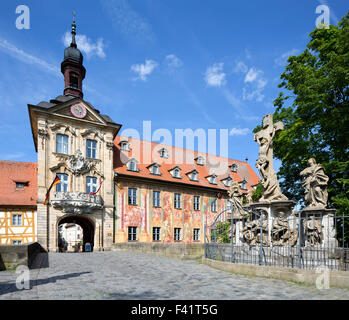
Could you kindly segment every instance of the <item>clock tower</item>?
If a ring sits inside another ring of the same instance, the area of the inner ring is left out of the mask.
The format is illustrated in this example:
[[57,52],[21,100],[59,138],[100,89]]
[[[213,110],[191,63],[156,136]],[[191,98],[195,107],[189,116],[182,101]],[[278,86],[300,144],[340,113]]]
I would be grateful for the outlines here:
[[65,49],[64,54],[64,59],[61,65],[61,72],[63,73],[65,82],[64,95],[73,95],[78,97],[83,98],[82,82],[85,77],[86,71],[83,65],[83,55],[77,47],[75,38],[76,34],[76,30],[75,17],[74,17],[71,34],[72,34],[72,40],[70,46]]
[[[36,230],[38,242],[49,251],[56,251],[61,250],[63,241],[61,230],[65,224],[77,224],[82,228],[83,232],[80,249],[84,250],[87,246],[95,250],[109,250],[113,242],[114,214],[114,179],[113,158],[114,140],[121,126],[113,121],[109,116],[103,114],[90,103],[83,99],[82,82],[85,76],[86,71],[82,63],[83,57],[75,42],[76,29],[75,18],[72,24],[72,40],[70,46],[65,49],[61,70],[64,76],[65,83],[64,94],[48,101],[43,101],[37,104],[28,104],[28,108],[35,149],[38,155],[37,172],[37,223]],[[58,176],[59,182],[53,185]]]

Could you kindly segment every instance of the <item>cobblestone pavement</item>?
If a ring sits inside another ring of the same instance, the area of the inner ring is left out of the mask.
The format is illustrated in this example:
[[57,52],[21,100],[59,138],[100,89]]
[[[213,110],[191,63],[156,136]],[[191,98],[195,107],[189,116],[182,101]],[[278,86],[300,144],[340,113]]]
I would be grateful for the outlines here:
[[223,300],[244,299],[289,299],[293,300],[308,299],[349,299],[349,290],[333,288],[325,290],[319,290],[312,286],[298,285],[294,283],[270,279],[235,275],[211,268],[194,261],[185,261],[169,258],[129,252],[110,251],[110,252],[78,253],[49,253],[49,267],[30,271],[31,279],[30,290],[17,290],[15,282],[18,275],[13,271],[6,271],[0,272],[0,299],[153,299],[213,299]]

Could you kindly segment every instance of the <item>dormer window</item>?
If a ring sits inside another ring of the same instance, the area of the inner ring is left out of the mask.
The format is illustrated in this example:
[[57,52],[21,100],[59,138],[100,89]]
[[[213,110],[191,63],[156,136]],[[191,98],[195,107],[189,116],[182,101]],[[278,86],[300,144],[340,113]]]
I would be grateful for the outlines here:
[[160,156],[162,158],[166,158],[167,160],[168,156],[168,152],[167,149],[163,148],[159,150]]
[[218,177],[214,174],[210,176],[209,175],[208,179],[211,185],[212,184],[217,184],[216,177]]
[[126,152],[130,151],[130,143],[127,141],[121,141],[120,144],[120,149],[123,151],[128,151]]
[[172,171],[172,175],[175,179],[176,178],[180,179],[181,177],[180,170],[182,170],[178,167],[175,167]]
[[205,158],[201,156],[200,156],[196,158],[197,165],[205,165]]
[[231,184],[233,183],[231,183],[233,179],[230,177],[229,177],[225,179],[225,186],[227,187],[231,187]]
[[150,171],[151,173],[156,175],[160,175],[160,165],[156,163],[154,165],[153,163],[150,167]]
[[127,170],[129,171],[138,172],[137,163],[138,162],[134,159],[131,159],[127,164]]
[[190,179],[190,180],[194,181],[198,181],[198,171],[194,170],[193,171],[189,173]]
[[237,172],[237,164],[233,163],[230,167],[231,167],[231,171],[233,172]]
[[247,190],[247,181],[244,179],[241,183],[241,189],[243,190]]

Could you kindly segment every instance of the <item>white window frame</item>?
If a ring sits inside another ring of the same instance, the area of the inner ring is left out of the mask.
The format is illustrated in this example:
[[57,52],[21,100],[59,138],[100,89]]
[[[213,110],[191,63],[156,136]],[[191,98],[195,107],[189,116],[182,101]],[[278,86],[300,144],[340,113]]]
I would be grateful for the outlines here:
[[131,205],[137,205],[137,188],[128,188],[128,204]]
[[137,241],[138,239],[137,231],[137,227],[133,226],[129,226],[128,229],[128,241]]
[[198,228],[194,228],[193,231],[193,241],[200,241],[200,229]]
[[217,199],[214,199],[211,203],[211,212],[217,212]]
[[174,241],[182,241],[181,228],[174,228]]
[[96,192],[98,188],[97,178],[96,177],[88,176],[86,178],[86,193],[89,194],[92,192]]
[[153,241],[157,241],[155,242],[161,241],[161,227],[153,227],[152,240]]
[[61,173],[57,173],[57,175],[59,178],[61,182],[56,185],[56,192],[68,192],[68,188],[69,182],[68,184],[69,178],[68,174]]
[[12,226],[23,226],[23,214],[12,214]]
[[86,141],[86,157],[89,158],[93,159],[97,159],[97,148],[98,144],[96,140],[88,139]]
[[160,206],[160,198],[161,192],[156,190],[153,190],[153,207],[155,207],[159,208]]
[[179,193],[175,193],[174,196],[174,208],[177,209],[181,209],[181,194]]
[[193,203],[193,209],[196,211],[200,211],[200,196],[194,196]]
[[65,154],[69,154],[69,136],[64,134],[56,134],[56,153]]

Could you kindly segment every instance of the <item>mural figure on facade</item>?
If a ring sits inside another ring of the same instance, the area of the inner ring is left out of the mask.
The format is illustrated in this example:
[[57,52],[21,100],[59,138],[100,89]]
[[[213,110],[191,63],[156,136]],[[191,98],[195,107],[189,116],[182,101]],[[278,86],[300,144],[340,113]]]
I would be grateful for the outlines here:
[[254,140],[260,145],[259,152],[259,157],[256,162],[256,166],[259,171],[262,178],[262,182],[261,183],[264,189],[263,194],[259,201],[263,202],[264,201],[268,202],[274,200],[288,200],[287,197],[282,194],[280,189],[275,170],[273,168],[273,141],[275,134],[279,131],[283,130],[283,123],[280,121],[274,124],[273,121],[273,115],[268,113],[263,119],[263,129],[259,131],[254,135]]
[[308,167],[299,174],[304,177],[302,185],[305,189],[305,203],[308,208],[314,207],[315,208],[326,208],[328,196],[328,193],[326,188],[329,180],[328,176],[324,172],[322,164],[317,164],[314,158],[310,158],[308,161]]

